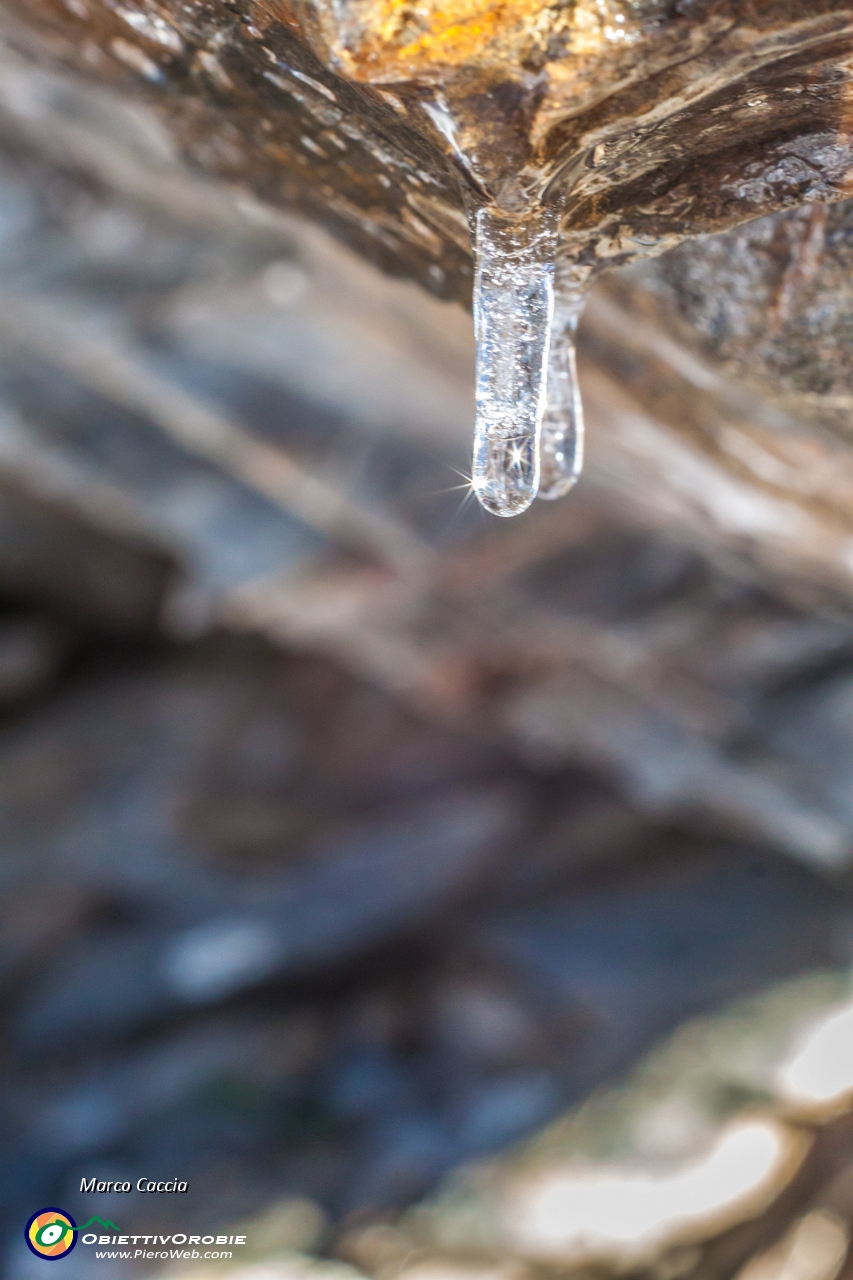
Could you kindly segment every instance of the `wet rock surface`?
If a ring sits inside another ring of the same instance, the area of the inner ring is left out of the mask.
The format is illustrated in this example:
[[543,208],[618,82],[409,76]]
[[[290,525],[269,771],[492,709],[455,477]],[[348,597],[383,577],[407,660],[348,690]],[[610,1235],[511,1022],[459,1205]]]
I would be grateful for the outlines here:
[[310,214],[381,265],[416,278],[442,296],[466,298],[471,286],[464,204],[495,200],[514,212],[549,190],[568,189],[563,255],[577,281],[600,267],[805,201],[842,199],[849,194],[848,66],[853,25],[848,7],[834,0],[803,9],[787,0],[765,3],[580,3],[555,6],[468,4],[453,12],[431,3],[414,12],[373,0],[346,6],[253,0],[231,5],[48,0],[23,5],[7,0],[2,11],[7,37],[22,51],[149,100],[174,144],[192,164],[270,203]]

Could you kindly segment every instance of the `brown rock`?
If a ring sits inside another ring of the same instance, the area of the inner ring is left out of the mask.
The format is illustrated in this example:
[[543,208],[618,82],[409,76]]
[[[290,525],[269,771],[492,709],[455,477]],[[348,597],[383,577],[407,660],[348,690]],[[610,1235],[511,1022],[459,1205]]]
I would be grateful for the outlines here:
[[363,0],[344,6],[248,0],[222,5],[172,0],[4,0],[0,14],[6,37],[44,62],[60,63],[150,99],[190,163],[239,185],[271,204],[296,208],[321,221],[386,269],[414,276],[438,293],[465,298],[471,286],[463,203],[496,199],[515,211],[557,187],[570,192],[564,220],[564,253],[577,281],[601,267],[677,243],[679,239],[815,200],[834,201],[850,194],[849,74],[853,12],[837,0],[803,6],[791,0],[753,1],[580,0],[570,5],[464,0],[448,8],[433,0],[415,10],[389,0]]

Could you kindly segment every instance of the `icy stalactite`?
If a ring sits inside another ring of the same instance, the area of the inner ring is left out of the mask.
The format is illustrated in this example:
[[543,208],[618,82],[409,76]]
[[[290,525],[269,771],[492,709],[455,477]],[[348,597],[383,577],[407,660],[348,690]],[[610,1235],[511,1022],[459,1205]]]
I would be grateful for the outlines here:
[[566,495],[574,486],[582,472],[584,448],[584,423],[583,406],[577,376],[575,338],[582,300],[563,301],[559,296],[554,311],[551,330],[546,402],[540,434],[540,481],[538,497],[553,500]]
[[480,208],[475,215],[475,258],[474,313],[476,344],[476,424],[471,486],[484,508],[497,516],[513,516],[525,510],[536,497],[540,481],[540,438],[548,380],[548,364],[554,306],[554,279],[559,216],[556,207],[537,205],[522,216],[511,215],[493,205]]

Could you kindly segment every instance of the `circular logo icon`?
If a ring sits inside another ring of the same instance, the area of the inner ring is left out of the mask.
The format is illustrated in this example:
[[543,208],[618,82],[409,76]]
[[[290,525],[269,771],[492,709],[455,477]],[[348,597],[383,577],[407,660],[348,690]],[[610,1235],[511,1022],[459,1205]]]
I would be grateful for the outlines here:
[[44,1208],[36,1213],[29,1219],[25,1231],[25,1240],[30,1250],[38,1257],[49,1260],[56,1260],[66,1256],[73,1250],[77,1242],[76,1223],[70,1215],[56,1208]]

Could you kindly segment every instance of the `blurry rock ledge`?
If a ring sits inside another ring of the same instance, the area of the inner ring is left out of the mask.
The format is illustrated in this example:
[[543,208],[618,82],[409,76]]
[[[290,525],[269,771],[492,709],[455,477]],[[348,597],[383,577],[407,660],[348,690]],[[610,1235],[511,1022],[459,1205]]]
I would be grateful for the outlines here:
[[[756,999],[740,1002],[715,1015],[687,1022],[617,1085],[601,1089],[535,1138],[505,1155],[458,1170],[431,1198],[403,1214],[331,1232],[321,1210],[309,1201],[288,1198],[237,1225],[250,1240],[240,1264],[166,1268],[167,1278],[231,1275],[246,1280],[354,1280],[363,1275],[386,1280],[497,1280],[503,1277],[629,1277],[705,1280],[838,1280],[849,1275],[853,1219],[853,987],[849,973],[823,972],[772,988]],[[310,1255],[325,1244],[326,1259]]]

